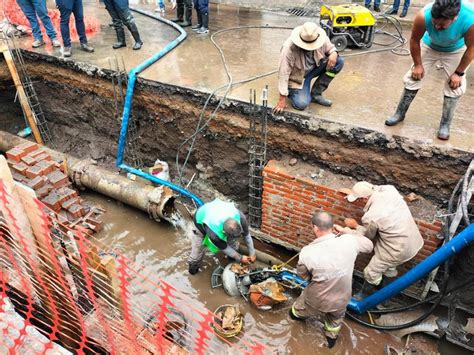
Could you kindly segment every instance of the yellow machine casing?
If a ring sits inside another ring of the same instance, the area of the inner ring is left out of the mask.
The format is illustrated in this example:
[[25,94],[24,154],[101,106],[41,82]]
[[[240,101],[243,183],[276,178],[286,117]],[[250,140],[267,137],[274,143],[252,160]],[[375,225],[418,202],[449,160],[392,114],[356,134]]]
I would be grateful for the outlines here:
[[358,4],[346,4],[344,5],[339,5],[329,6],[325,5],[321,6],[320,11],[321,19],[328,19],[332,22],[332,27],[347,27],[370,26],[374,26],[376,22],[375,18],[370,10]]

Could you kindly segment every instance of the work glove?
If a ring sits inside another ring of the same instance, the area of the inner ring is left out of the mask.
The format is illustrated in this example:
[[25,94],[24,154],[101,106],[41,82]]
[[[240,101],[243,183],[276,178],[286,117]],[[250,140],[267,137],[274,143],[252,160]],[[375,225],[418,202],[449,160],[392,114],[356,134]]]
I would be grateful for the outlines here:
[[191,275],[194,275],[198,273],[199,271],[199,265],[193,264],[189,264],[188,270]]

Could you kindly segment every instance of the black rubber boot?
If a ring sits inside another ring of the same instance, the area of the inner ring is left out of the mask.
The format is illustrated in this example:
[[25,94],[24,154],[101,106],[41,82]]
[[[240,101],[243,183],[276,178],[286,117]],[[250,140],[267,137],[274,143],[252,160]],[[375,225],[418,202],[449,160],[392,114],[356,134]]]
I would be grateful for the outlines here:
[[448,140],[450,136],[450,125],[452,121],[454,114],[459,98],[460,97],[450,97],[444,96],[442,116],[440,123],[438,134],[438,138],[442,140]]
[[188,270],[191,275],[194,275],[198,273],[200,268],[199,265],[195,264],[189,264],[188,266]]
[[192,6],[187,6],[186,4],[184,12],[184,19],[182,22],[178,22],[176,23],[182,27],[188,27],[192,25],[191,18],[192,20]]
[[201,14],[202,18],[202,25],[200,29],[196,30],[196,33],[199,34],[205,34],[209,33],[208,25],[209,21],[209,16],[207,12]]
[[291,308],[290,306],[289,312],[290,318],[294,320],[301,321],[305,321],[305,318],[298,317],[294,312],[293,309],[293,305]]
[[116,28],[117,43],[116,41],[116,43],[112,45],[113,49],[117,49],[119,48],[126,47],[125,37],[125,33],[123,27],[119,27],[121,28]]
[[382,280],[378,288],[379,289],[383,288],[393,282],[397,277],[389,277],[383,276]]
[[357,300],[361,300],[367,297],[378,290],[378,287],[375,285],[368,283],[365,279],[362,287],[360,291],[356,293],[353,297]]
[[131,33],[135,41],[135,43],[133,47],[133,50],[138,50],[142,48],[143,43],[140,37],[140,35],[138,31],[138,29],[134,20],[132,22],[131,20],[128,26],[127,26]]
[[177,17],[171,20],[171,21],[176,23],[181,22],[183,21],[184,9],[184,4],[178,4],[176,11],[177,13]]
[[337,337],[335,338],[331,338],[326,336],[327,344],[327,345],[329,349],[333,348],[336,343],[337,339]]
[[321,105],[324,106],[329,107],[332,105],[332,101],[322,96],[322,93],[326,90],[333,79],[333,77],[328,75],[326,72],[318,77],[312,89],[312,95],[311,93],[312,98],[311,101]]
[[395,114],[387,119],[384,123],[388,126],[393,126],[404,120],[407,111],[416,95],[419,90],[412,90],[404,89],[400,100],[397,107]]
[[398,9],[395,9],[391,8],[393,9],[389,11],[388,14],[389,15],[396,15],[398,13]]
[[406,17],[407,15],[407,10],[404,9],[404,11],[403,9],[401,15],[400,13],[400,18]]
[[196,25],[194,26],[192,26],[192,30],[195,31],[199,30],[202,26],[202,16],[201,12],[197,11],[196,10],[197,16],[197,21],[198,21]]

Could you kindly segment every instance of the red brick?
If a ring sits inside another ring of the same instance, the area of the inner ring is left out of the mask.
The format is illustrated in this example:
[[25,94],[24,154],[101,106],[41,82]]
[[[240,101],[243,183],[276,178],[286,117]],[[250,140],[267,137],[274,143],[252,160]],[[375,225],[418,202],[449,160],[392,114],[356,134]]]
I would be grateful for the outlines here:
[[7,159],[16,162],[20,162],[23,157],[27,155],[25,152],[15,148],[12,149],[6,152],[6,155]]
[[75,218],[79,218],[84,216],[85,212],[83,207],[78,204],[73,204],[68,210],[69,213]]
[[42,187],[46,184],[48,180],[45,177],[41,176],[37,176],[37,177],[33,179],[27,184],[31,189],[36,190]]
[[15,147],[15,148],[24,152],[27,154],[36,150],[39,148],[38,144],[33,142],[25,142]]
[[51,191],[46,197],[42,199],[42,202],[48,207],[57,212],[61,209],[61,206],[60,197],[55,191]]
[[57,191],[60,195],[64,196],[64,198],[63,202],[70,199],[77,197],[78,197],[78,195],[77,191],[74,190],[67,187],[62,187],[57,190]]
[[73,205],[78,203],[80,201],[76,198],[71,198],[62,203],[62,208],[68,210]]
[[37,190],[36,189],[36,194],[37,198],[41,200],[49,194],[54,188],[51,184],[47,184],[45,185]]
[[46,175],[49,174],[55,170],[55,166],[54,162],[45,160],[42,160],[37,163],[37,166],[40,166],[42,170],[42,175]]
[[59,171],[54,171],[49,174],[47,174],[47,177],[48,179],[54,187],[58,187],[67,183],[68,181],[68,179],[66,175]]
[[36,161],[35,158],[34,158],[29,155],[25,155],[27,156],[22,157],[21,160],[23,162],[29,166],[31,166],[35,165]]
[[42,175],[42,171],[41,167],[40,167],[36,165],[28,167],[28,168],[25,173],[28,178],[33,179],[37,177],[38,176]]
[[37,162],[46,161],[50,161],[52,160],[51,156],[45,153],[42,154],[37,156],[35,159]]
[[421,221],[418,220],[417,223],[420,227],[423,227],[427,229],[431,230],[435,232],[439,232],[440,231],[440,227],[433,225],[433,224]]
[[26,172],[29,167],[25,163],[21,162],[18,163],[12,166],[12,169],[19,174],[23,175],[24,177],[26,174]]

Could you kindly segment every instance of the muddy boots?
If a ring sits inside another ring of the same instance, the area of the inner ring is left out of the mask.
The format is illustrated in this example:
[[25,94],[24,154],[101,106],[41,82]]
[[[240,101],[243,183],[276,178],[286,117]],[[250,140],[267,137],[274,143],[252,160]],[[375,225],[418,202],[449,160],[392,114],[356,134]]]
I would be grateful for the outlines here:
[[360,291],[356,293],[353,297],[357,300],[361,300],[367,297],[378,290],[378,287],[375,285],[368,283],[365,279],[364,282]]
[[205,34],[209,33],[208,25],[209,21],[209,16],[208,12],[206,12],[201,14],[202,20],[202,26],[197,30],[196,31],[197,34]]
[[333,348],[336,343],[337,339],[337,337],[335,338],[333,338],[326,336],[327,343],[327,347],[330,349]]
[[442,140],[448,140],[450,135],[450,125],[453,118],[454,114],[459,98],[460,97],[450,97],[444,96],[442,116],[440,123],[438,134],[438,138]]
[[178,3],[176,11],[177,13],[177,17],[171,20],[171,21],[176,23],[183,22],[184,8],[184,6],[182,4]]
[[188,0],[185,0],[184,11],[184,20],[180,22],[177,22],[178,25],[182,27],[186,27],[191,26],[192,10],[192,2],[191,4],[190,0],[188,4]]
[[192,26],[192,30],[195,31],[199,31],[202,26],[202,13],[200,11],[196,11],[197,17],[197,24],[194,26]]
[[120,28],[116,28],[116,30],[117,42],[112,45],[113,49],[116,49],[121,48],[126,46],[125,37],[125,33],[123,27],[118,27]]
[[330,83],[333,79],[334,77],[327,74],[329,73],[324,73],[318,77],[312,89],[311,96],[312,96],[311,101],[321,105],[324,106],[329,107],[332,105],[332,101],[322,96],[322,94],[328,87]]
[[138,50],[142,48],[143,43],[140,37],[140,35],[138,31],[138,29],[134,20],[132,21],[130,21],[127,26],[133,37],[135,41],[135,43],[133,47],[133,50]]
[[398,104],[395,114],[387,119],[384,123],[388,126],[393,126],[404,120],[407,111],[416,95],[419,90],[412,90],[404,89],[402,96]]

